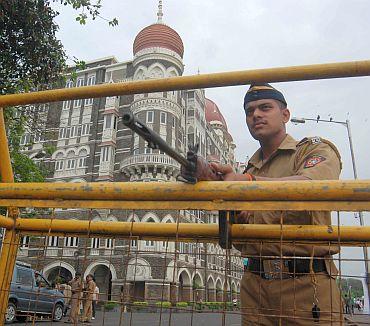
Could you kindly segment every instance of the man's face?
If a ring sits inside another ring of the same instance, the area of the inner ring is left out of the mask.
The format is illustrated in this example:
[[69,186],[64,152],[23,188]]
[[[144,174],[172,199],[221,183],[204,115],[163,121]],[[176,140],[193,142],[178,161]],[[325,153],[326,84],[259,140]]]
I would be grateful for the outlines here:
[[249,130],[253,138],[259,141],[268,140],[283,131],[285,132],[285,124],[289,121],[290,115],[288,108],[282,109],[278,101],[271,99],[262,99],[247,103],[246,108],[246,122]]

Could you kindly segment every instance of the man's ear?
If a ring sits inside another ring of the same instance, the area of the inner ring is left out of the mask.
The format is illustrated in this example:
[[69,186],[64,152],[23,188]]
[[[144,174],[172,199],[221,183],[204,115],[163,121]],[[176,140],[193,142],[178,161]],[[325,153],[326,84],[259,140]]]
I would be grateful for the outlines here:
[[286,109],[283,109],[282,113],[283,115],[283,119],[284,123],[287,123],[290,119],[290,110],[288,108],[284,108]]

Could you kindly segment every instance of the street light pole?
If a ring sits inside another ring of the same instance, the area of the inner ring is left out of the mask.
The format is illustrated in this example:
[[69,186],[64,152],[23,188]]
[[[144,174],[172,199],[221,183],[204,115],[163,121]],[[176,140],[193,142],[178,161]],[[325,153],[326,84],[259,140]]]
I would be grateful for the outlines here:
[[[340,124],[346,127],[349,143],[351,158],[352,167],[354,179],[358,179],[356,163],[353,145],[351,130],[350,124],[350,120],[346,118],[346,121],[338,121],[330,119],[331,120],[320,119],[304,118],[300,118],[292,117],[291,122],[298,124],[304,123],[307,121],[313,121],[320,122],[333,123]],[[370,268],[368,258],[368,253],[367,248],[365,245],[363,248],[364,263],[365,265],[366,280],[368,295],[367,300],[370,306],[370,300],[369,296],[370,292]],[[364,220],[362,210],[357,214],[359,214],[360,225],[364,227]]]

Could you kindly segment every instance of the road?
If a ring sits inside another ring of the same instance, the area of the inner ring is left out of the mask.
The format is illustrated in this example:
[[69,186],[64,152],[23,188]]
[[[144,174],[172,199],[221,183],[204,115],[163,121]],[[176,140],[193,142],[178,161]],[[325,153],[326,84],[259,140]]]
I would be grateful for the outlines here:
[[[161,313],[163,314],[155,313],[123,313],[120,324],[120,312],[107,312],[104,314],[97,310],[97,318],[90,324],[83,324],[95,326],[102,325],[107,326],[107,325],[138,326],[149,326],[153,325],[164,326],[187,326],[191,325],[198,326],[220,326],[224,325],[231,326],[240,326],[241,322],[240,314],[230,312],[225,315],[225,321],[223,324],[223,314],[221,313],[206,312],[198,313]],[[34,326],[62,325],[62,323],[53,322],[44,320],[46,321],[38,321],[33,324],[32,322],[22,323],[15,323],[14,325],[20,326],[21,325]]]
[[[121,325],[122,326],[149,326],[153,325],[164,326],[186,326],[190,325],[199,326],[221,326],[225,325],[230,326],[241,326],[241,318],[238,312],[233,313],[229,312],[224,317],[222,313],[205,312],[199,313],[171,313],[173,314],[165,313],[160,314],[158,313],[123,313],[121,318],[120,312],[107,312],[104,314],[98,310],[96,318],[91,324],[84,324],[84,325],[99,326]],[[357,314],[353,316],[346,316],[346,325],[370,325],[370,315]],[[42,326],[55,325],[53,326],[63,325],[63,323],[52,322],[48,320],[38,321],[33,324],[32,322],[22,323],[14,323],[15,326],[28,325]],[[223,322],[223,317],[226,320]],[[83,325],[82,323],[78,325]]]

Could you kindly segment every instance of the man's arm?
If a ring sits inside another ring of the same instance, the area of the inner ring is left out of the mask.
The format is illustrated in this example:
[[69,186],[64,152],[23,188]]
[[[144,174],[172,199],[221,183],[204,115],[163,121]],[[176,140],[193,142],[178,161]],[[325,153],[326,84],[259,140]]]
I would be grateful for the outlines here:
[[[215,163],[211,163],[212,168],[217,172],[222,174],[223,176],[223,181],[250,181],[251,179],[249,175],[250,174],[239,174],[234,172],[232,167],[229,165],[223,165]],[[278,178],[265,177],[259,176],[254,176],[255,180],[258,181],[290,181],[307,180],[311,180],[311,179],[305,176],[301,175],[295,175],[291,176]]]

